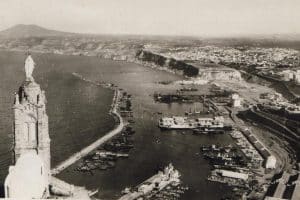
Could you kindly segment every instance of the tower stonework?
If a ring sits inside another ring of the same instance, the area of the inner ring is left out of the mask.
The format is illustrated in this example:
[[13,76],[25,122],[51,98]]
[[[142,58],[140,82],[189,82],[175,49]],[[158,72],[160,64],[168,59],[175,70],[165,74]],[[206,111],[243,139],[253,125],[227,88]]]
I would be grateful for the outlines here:
[[20,157],[20,156],[29,152],[36,152],[43,162],[48,179],[50,179],[50,171],[51,167],[50,158],[50,141],[48,127],[48,117],[46,111],[46,101],[45,94],[43,90],[41,90],[40,85],[36,83],[32,77],[26,77],[25,81],[19,89],[18,93],[15,94],[15,100],[13,108],[14,112],[14,165]]
[[13,131],[14,139],[14,148],[13,153],[14,163],[9,167],[9,171],[4,183],[5,198],[14,199],[48,199],[52,197],[52,193],[57,198],[62,195],[63,200],[68,197],[76,199],[85,199],[90,200],[88,191],[84,188],[71,185],[54,177],[51,176],[50,149],[50,141],[48,127],[48,117],[46,111],[46,100],[44,91],[40,89],[40,85],[35,82],[32,74],[35,64],[31,56],[28,56],[25,62],[26,79],[15,95],[14,106],[13,105],[14,119]]
[[14,110],[14,161],[16,162],[20,155],[29,151],[36,151],[38,155],[40,155],[45,164],[46,169],[50,169],[50,141],[48,129],[48,117],[46,113],[46,101],[44,91],[41,90],[39,85],[33,81],[25,81],[23,85],[20,88],[18,93],[15,97]]

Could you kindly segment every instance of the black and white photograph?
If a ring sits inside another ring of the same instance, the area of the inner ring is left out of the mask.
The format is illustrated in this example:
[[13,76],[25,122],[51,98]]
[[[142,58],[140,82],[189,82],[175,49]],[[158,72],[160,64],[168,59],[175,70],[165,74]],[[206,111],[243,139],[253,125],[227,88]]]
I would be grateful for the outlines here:
[[22,200],[41,199],[98,200],[300,200],[300,0],[294,0],[0,0],[0,199]]

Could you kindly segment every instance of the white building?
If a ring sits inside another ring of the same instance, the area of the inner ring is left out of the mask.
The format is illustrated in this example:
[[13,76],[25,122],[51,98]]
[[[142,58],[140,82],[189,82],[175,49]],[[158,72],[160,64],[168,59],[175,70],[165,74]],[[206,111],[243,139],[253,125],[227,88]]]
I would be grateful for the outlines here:
[[279,74],[282,78],[282,80],[287,81],[293,81],[297,84],[300,84],[300,70],[293,71],[291,70],[285,70],[279,73]]
[[280,77],[281,76],[283,81],[288,81],[293,80],[294,74],[295,73],[291,70],[285,70],[279,73]]
[[297,70],[295,74],[294,75],[294,81],[296,84],[300,84],[300,70]]
[[276,167],[276,163],[277,161],[275,156],[272,155],[268,157],[265,164],[265,168],[268,169],[275,169]]
[[232,94],[231,98],[232,102],[230,103],[232,103],[232,107],[241,107],[241,100],[242,100],[239,95],[235,93],[236,94]]

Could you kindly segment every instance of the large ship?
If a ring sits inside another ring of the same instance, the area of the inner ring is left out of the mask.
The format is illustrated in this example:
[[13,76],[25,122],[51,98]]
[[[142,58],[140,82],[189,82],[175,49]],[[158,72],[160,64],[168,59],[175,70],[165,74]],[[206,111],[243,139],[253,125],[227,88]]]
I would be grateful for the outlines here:
[[220,130],[226,130],[230,128],[229,126],[224,125],[224,118],[220,116],[211,118],[191,118],[176,116],[172,116],[174,117],[164,117],[159,120],[158,125],[161,129],[192,129],[201,132],[208,132]]
[[196,128],[195,123],[193,123],[186,117],[172,116],[174,117],[164,117],[159,120],[158,126],[163,129],[192,129]]

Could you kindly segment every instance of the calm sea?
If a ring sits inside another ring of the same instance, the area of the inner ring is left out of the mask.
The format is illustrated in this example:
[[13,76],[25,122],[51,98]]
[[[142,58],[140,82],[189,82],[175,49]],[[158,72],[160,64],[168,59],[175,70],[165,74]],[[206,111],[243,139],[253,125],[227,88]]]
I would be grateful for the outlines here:
[[[72,72],[78,73],[91,80],[111,82],[126,90],[133,95],[134,127],[136,133],[133,137],[135,145],[128,159],[118,160],[115,169],[104,171],[97,171],[92,175],[74,171],[74,165],[64,171],[58,176],[64,180],[77,185],[85,186],[90,189],[99,188],[99,199],[116,199],[124,188],[130,186],[135,186],[154,174],[158,168],[166,165],[171,162],[181,172],[183,184],[190,188],[181,198],[188,200],[214,200],[219,199],[228,191],[226,186],[206,181],[210,168],[206,160],[201,157],[200,150],[201,145],[217,143],[222,144],[229,144],[231,140],[228,135],[207,136],[203,135],[193,135],[189,132],[160,131],[157,126],[157,120],[161,117],[156,112],[162,112],[166,115],[182,115],[186,111],[196,106],[191,104],[168,104],[155,103],[152,96],[154,92],[170,92],[175,90],[174,86],[166,85],[158,85],[157,82],[168,80],[179,80],[178,76],[129,63],[106,60],[94,57],[72,56],[67,56],[48,54],[32,54],[37,66],[33,74],[36,80],[46,92],[48,102],[47,107],[50,128],[52,165],[56,164],[82,148],[104,134],[114,126],[113,118],[108,113],[109,108],[113,94],[111,90],[105,89],[83,81],[73,76]],[[13,95],[24,79],[23,64],[26,54],[18,52],[0,52],[0,166],[0,177],[2,182],[5,177],[10,163],[12,142],[12,109]],[[204,86],[202,90],[208,90]]]

